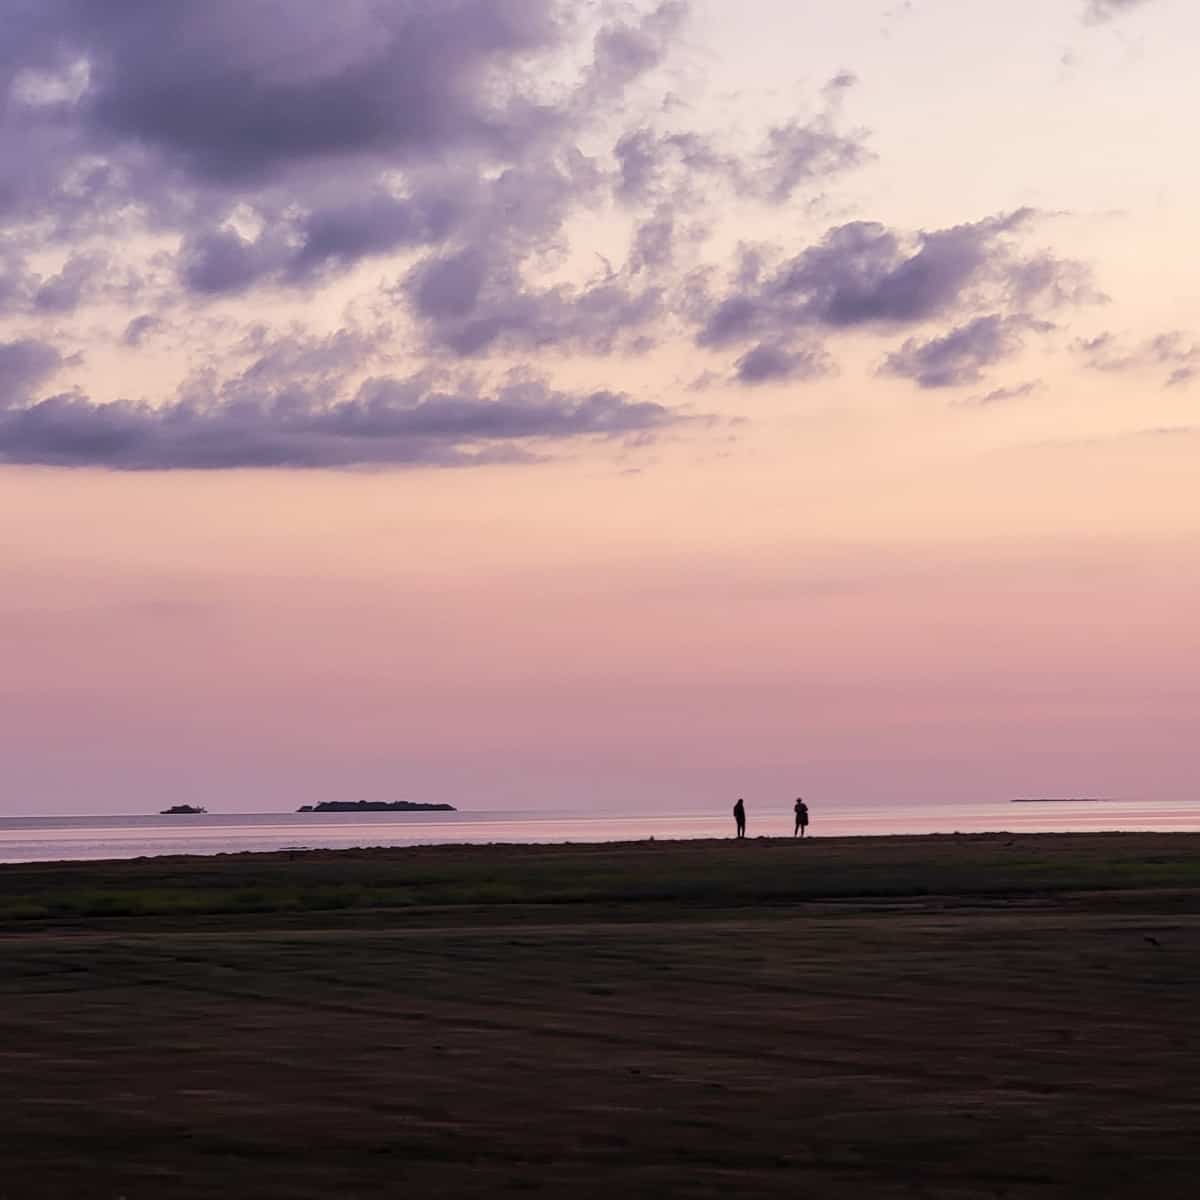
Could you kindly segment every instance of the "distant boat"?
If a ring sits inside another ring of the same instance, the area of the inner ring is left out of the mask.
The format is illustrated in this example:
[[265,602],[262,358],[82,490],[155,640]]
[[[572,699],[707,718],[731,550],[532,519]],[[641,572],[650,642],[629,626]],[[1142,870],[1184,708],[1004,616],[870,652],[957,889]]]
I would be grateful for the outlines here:
[[159,815],[201,815],[207,813],[205,808],[183,804],[173,806],[161,811]]
[[328,801],[300,807],[297,811],[302,813],[317,812],[351,813],[356,812],[402,812],[425,811],[457,811],[452,805],[446,804],[418,803],[403,801],[390,802],[346,801]]

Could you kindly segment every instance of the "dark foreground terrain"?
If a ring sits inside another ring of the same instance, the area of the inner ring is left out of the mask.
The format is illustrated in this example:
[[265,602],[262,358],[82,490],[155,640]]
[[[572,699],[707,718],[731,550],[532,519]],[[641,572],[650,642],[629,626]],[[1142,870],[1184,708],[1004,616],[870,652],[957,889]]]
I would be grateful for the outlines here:
[[8,1200],[410,1196],[683,1197],[1192,1197],[1200,1191],[1200,838],[1180,835],[993,836],[907,839],[420,849],[0,867],[0,1196]]

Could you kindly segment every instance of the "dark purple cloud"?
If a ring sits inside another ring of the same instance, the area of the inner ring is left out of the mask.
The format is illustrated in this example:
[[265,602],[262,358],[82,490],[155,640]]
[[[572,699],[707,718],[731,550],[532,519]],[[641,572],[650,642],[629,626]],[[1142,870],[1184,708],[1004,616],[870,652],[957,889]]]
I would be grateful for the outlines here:
[[875,222],[860,221],[830,230],[822,241],[766,272],[755,257],[745,260],[738,285],[711,304],[697,340],[702,346],[719,347],[764,334],[783,335],[800,328],[849,329],[862,325],[889,327],[917,324],[963,310],[982,294],[1009,294],[1024,277],[1028,266],[1015,257],[1009,240],[1034,220],[1032,210],[1021,210],[1008,215],[907,237]]
[[541,288],[527,284],[511,259],[489,262],[480,251],[467,252],[420,266],[410,282],[410,297],[415,313],[426,321],[432,344],[464,358],[499,350],[519,351],[572,348],[594,354],[609,354],[619,347],[636,352],[647,344],[645,330],[663,310],[663,294],[654,285],[635,285],[625,277],[605,276],[583,286],[562,285]]
[[32,296],[32,302],[35,308],[51,313],[70,313],[78,307],[87,289],[105,265],[100,256],[79,254],[70,258],[57,274],[41,282]]
[[0,410],[0,462],[152,470],[257,467],[336,467],[371,464],[451,466],[543,457],[551,445],[587,438],[649,437],[686,420],[676,411],[601,388],[576,393],[557,389],[541,379],[512,372],[496,387],[422,371],[401,378],[376,373],[348,388],[345,381],[356,368],[386,361],[391,331],[385,326],[369,330],[345,329],[330,337],[278,336],[257,325],[229,350],[238,367],[222,379],[206,368],[193,376],[170,402],[153,405],[134,401],[96,402],[76,389],[30,403],[36,387],[51,375],[61,360],[51,348],[35,342],[0,345],[0,371],[17,403]]
[[444,153],[459,145],[503,153],[546,130],[554,115],[519,89],[491,78],[495,67],[512,68],[518,58],[557,47],[563,37],[554,0],[440,0],[433,2],[382,3],[361,0],[207,0],[202,4],[161,4],[157,0],[47,1],[60,15],[64,51],[87,57],[93,81],[82,103],[82,118],[102,137],[152,148],[192,175],[221,182],[262,177],[296,164],[376,153],[398,160]]
[[[656,271],[646,271],[647,259],[631,255],[631,262],[618,271],[606,264],[601,275],[580,283],[539,283],[537,264],[548,250],[561,252],[563,227],[584,197],[601,197],[605,181],[592,162],[575,152],[554,161],[537,161],[507,170],[488,183],[473,203],[453,246],[419,261],[406,275],[397,295],[419,323],[432,349],[466,357],[492,353],[555,349],[607,354],[619,347],[637,349],[645,344],[648,328],[664,311],[664,294]],[[664,270],[669,264],[662,259],[655,264]]]
[[49,378],[62,365],[62,357],[56,349],[48,344],[34,339],[24,339],[10,342],[0,342],[0,410],[10,409],[29,399],[35,388]]
[[829,374],[832,368],[828,356],[820,349],[805,349],[791,350],[767,343],[760,343],[744,354],[735,364],[736,379],[742,383],[753,384],[802,379],[814,379]]
[[975,319],[943,335],[926,340],[910,338],[899,349],[888,356],[882,368],[883,373],[910,378],[923,388],[932,389],[976,384],[981,380],[985,369],[1018,354],[1023,347],[1023,336],[1030,331],[1047,332],[1054,327],[1044,322],[1036,322],[1027,317],[990,314]]
[[592,64],[576,99],[576,105],[587,110],[621,96],[630,85],[658,67],[671,49],[690,13],[690,0],[663,0],[636,20],[617,20],[602,27],[594,36]]
[[316,209],[307,214],[299,224],[296,247],[287,264],[287,269],[292,278],[306,278],[317,272],[352,264],[364,258],[387,254],[401,247],[437,244],[445,240],[464,221],[465,207],[462,198],[440,180],[409,196],[398,196],[381,191],[365,199],[352,199],[340,204]]
[[[742,249],[733,264],[716,233],[721,220],[817,202],[832,182],[870,159],[868,134],[845,120],[853,75],[835,76],[812,105],[755,133],[686,128],[688,107],[665,103],[665,62],[684,34],[689,0],[632,0],[583,6],[563,0],[103,0],[0,0],[0,318],[0,346],[104,343],[129,357],[159,330],[172,332],[155,346],[196,372],[162,401],[102,403],[82,376],[50,379],[62,359],[10,360],[2,456],[9,461],[80,462],[124,467],[475,461],[546,440],[649,431],[676,418],[601,383],[587,395],[495,380],[536,356],[635,354],[681,334],[725,358],[716,375],[748,385],[811,379],[833,370],[832,339],[862,329],[910,337],[888,362],[919,381],[971,377],[1029,330],[1035,313],[1095,299],[1086,270],[1046,252],[1023,254],[1018,245],[1036,218],[1029,210],[912,235],[866,220],[840,225],[814,244]],[[436,388],[429,380],[471,358],[482,382]],[[311,329],[363,324],[376,330],[320,338]],[[985,346],[986,320],[1001,322],[994,347]]]
[[[907,236],[876,222],[855,222],[832,229],[816,244],[776,263],[762,248],[746,248],[724,294],[696,285],[703,298],[691,310],[699,325],[696,340],[701,347],[720,349],[758,342],[775,355],[800,352],[816,333],[827,337],[863,327],[884,334],[949,318],[959,323],[950,333],[930,339],[913,336],[888,359],[888,373],[907,375],[926,388],[976,381],[982,369],[1021,347],[1021,334],[1039,326],[1038,312],[1096,301],[1099,297],[1085,265],[1041,252],[1028,257],[1020,251],[1020,238],[1038,220],[1035,212],[1025,209],[976,222]],[[739,365],[738,378],[753,383],[759,379]]]
[[271,270],[270,253],[258,242],[250,241],[231,229],[204,233],[186,240],[180,258],[181,277],[186,287],[193,292],[213,294],[243,291]]
[[454,231],[466,225],[480,200],[474,183],[455,191],[450,180],[441,175],[405,196],[378,189],[365,198],[353,197],[318,205],[302,213],[272,214],[259,235],[250,238],[228,227],[206,228],[189,234],[180,251],[178,266],[179,278],[188,291],[201,296],[240,293],[267,282],[279,286],[311,286],[362,261],[403,250],[442,244]]
[[721,347],[765,333],[783,334],[801,327],[850,328],[863,325],[900,326],[925,322],[959,309],[970,300],[970,289],[990,283],[1008,283],[1013,266],[1006,238],[1032,221],[1033,212],[1024,211],[907,238],[877,222],[857,222],[831,229],[822,241],[763,274],[751,262],[740,286],[712,304],[697,341],[703,346]]
[[289,389],[250,391],[247,379],[215,397],[190,396],[159,407],[127,402],[95,403],[79,393],[63,393],[29,406],[0,411],[0,462],[138,470],[343,467],[368,464],[453,466],[536,457],[544,442],[643,435],[665,429],[680,420],[671,410],[604,390],[570,395],[533,380],[509,382],[490,395],[465,387],[441,390],[425,374],[401,380],[378,378],[366,381],[352,398],[329,402],[308,393]]

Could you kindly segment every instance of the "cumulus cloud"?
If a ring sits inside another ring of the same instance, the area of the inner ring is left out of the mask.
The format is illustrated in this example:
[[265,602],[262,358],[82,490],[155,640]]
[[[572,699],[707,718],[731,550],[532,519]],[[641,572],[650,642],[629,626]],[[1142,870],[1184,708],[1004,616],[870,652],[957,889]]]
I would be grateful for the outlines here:
[[62,356],[55,348],[48,344],[35,339],[22,339],[10,342],[0,342],[0,410],[10,409],[20,404],[31,396],[35,388],[51,376],[62,364]]
[[831,229],[822,240],[764,274],[753,260],[744,262],[741,284],[713,303],[697,339],[700,345],[719,347],[765,332],[785,332],[801,327],[847,328],[864,325],[905,325],[937,317],[962,304],[970,287],[1007,273],[1010,261],[1004,238],[1029,222],[1033,214],[1025,211],[907,238],[877,222],[856,222]]
[[[168,324],[186,341],[188,308],[274,289],[318,290],[372,258],[391,260],[392,284],[365,305],[395,321],[386,336],[408,361],[568,347],[599,353],[642,348],[658,313],[677,235],[669,218],[645,215],[627,264],[590,278],[545,279],[566,248],[566,223],[611,192],[616,163],[591,160],[576,148],[586,129],[608,128],[630,92],[669,54],[689,13],[686,0],[640,0],[593,15],[556,0],[216,0],[202,5],[43,0],[6,6],[0,65],[0,313],[59,322],[101,295],[130,305],[108,345],[133,351]],[[675,417],[604,386],[579,395],[544,382],[417,388],[428,372],[363,381],[382,348],[375,337],[287,335],[237,327],[249,310],[226,307],[207,327],[226,343],[203,359],[250,362],[221,380],[212,367],[193,376],[165,403],[94,400],[78,387],[38,400],[39,389],[64,362],[55,350],[34,338],[0,341],[4,460],[138,466],[479,461],[531,441],[650,431]],[[117,297],[107,261],[87,245],[98,236],[123,249],[156,238],[142,281]],[[62,264],[45,276],[32,269],[50,252]]]
[[[972,378],[1028,333],[1037,314],[1098,298],[1085,267],[1020,245],[1038,217],[1028,210],[915,234],[866,220],[840,224],[819,238],[728,254],[733,222],[785,211],[804,221],[830,185],[871,159],[869,133],[847,119],[856,79],[847,71],[769,126],[731,133],[687,125],[696,108],[665,102],[665,64],[684,38],[689,0],[632,0],[594,5],[538,0],[214,0],[199,5],[122,0],[12,0],[0,44],[0,346],[5,459],[130,467],[377,462],[461,463],[530,452],[531,442],[653,430],[676,416],[628,396],[605,375],[585,395],[553,383],[565,355],[640,355],[667,337],[687,337],[724,359],[714,375],[746,385],[815,379],[834,370],[835,339],[863,329],[910,339],[887,361],[919,382]],[[155,362],[179,372],[159,402],[100,398],[101,383],[71,374],[51,344],[103,347],[136,363],[138,351],[164,329]],[[507,372],[537,355],[540,385],[518,384]],[[361,320],[379,325],[372,333],[317,334]],[[280,333],[302,303],[311,328]],[[458,380],[465,359],[480,373],[477,383]]]
[[925,340],[910,338],[899,349],[888,356],[882,368],[883,373],[910,378],[922,388],[933,389],[976,384],[981,380],[985,369],[1019,353],[1023,346],[1023,336],[1030,331],[1046,332],[1054,327],[1045,322],[1036,322],[1027,317],[990,314],[975,319],[940,336]]
[[743,383],[754,384],[801,379],[814,379],[829,374],[832,369],[832,364],[827,354],[819,348],[789,349],[767,343],[759,343],[736,361],[735,370],[737,380]]
[[636,20],[618,20],[602,27],[593,39],[593,57],[590,70],[576,100],[577,105],[586,109],[620,96],[631,83],[650,72],[663,61],[688,18],[690,5],[684,0],[665,0]]
[[188,396],[159,407],[122,401],[97,404],[78,392],[57,394],[32,405],[0,411],[0,461],[11,463],[103,467],[130,470],[344,467],[369,464],[458,466],[535,457],[542,442],[593,437],[609,438],[657,432],[680,420],[667,408],[603,390],[568,394],[537,380],[511,381],[489,395],[466,385],[444,391],[426,374],[403,379],[376,378],[365,381],[351,398],[328,402],[317,394],[266,387],[256,393],[243,384],[211,396]]
[[[192,375],[169,402],[97,401],[75,388],[35,400],[37,390],[62,362],[53,348],[35,342],[0,344],[0,398],[9,394],[15,402],[0,406],[0,462],[142,470],[379,465],[457,466],[545,457],[551,445],[583,439],[648,438],[688,420],[680,412],[608,389],[563,390],[536,376],[514,370],[492,387],[472,378],[423,370],[399,376],[371,369],[387,363],[390,328],[346,329],[322,338],[298,330],[282,336],[255,325],[228,352],[236,365],[222,376],[209,366]],[[138,329],[142,337],[158,327],[144,317]],[[346,384],[364,364],[369,372],[358,383]]]
[[1023,254],[1019,239],[1037,223],[1038,213],[1024,209],[972,223],[909,235],[875,222],[854,222],[831,229],[819,242],[774,264],[761,248],[746,248],[726,290],[696,285],[704,294],[693,310],[698,321],[697,344],[714,350],[758,341],[784,353],[817,335],[831,336],[863,328],[883,334],[950,318],[960,322],[950,333],[931,339],[911,338],[887,360],[887,372],[907,376],[927,388],[976,381],[983,368],[1021,349],[1022,334],[1042,326],[1038,313],[1100,300],[1086,266],[1042,252]]
[[475,248],[421,264],[410,276],[407,289],[415,313],[426,322],[435,343],[464,358],[499,348],[522,350],[572,347],[597,354],[610,353],[618,344],[635,351],[644,337],[643,331],[660,309],[663,294],[651,284],[635,284],[628,278],[607,274],[581,286],[564,284],[541,288],[527,282],[512,259]]
[[382,152],[402,160],[467,145],[500,151],[541,134],[554,115],[530,95],[493,77],[495,69],[558,44],[561,36],[556,5],[549,0],[440,0],[436,3],[381,4],[365,0],[209,0],[202,5],[116,0],[102,5],[46,0],[49,9],[59,14],[60,55],[78,55],[89,62],[89,86],[81,100],[82,118],[98,135],[153,148],[194,176],[222,181],[261,176],[307,162]]
[[41,282],[32,298],[35,308],[54,313],[71,313],[80,303],[86,290],[93,281],[97,273],[103,269],[103,261],[99,256],[82,254],[71,257],[57,274]]

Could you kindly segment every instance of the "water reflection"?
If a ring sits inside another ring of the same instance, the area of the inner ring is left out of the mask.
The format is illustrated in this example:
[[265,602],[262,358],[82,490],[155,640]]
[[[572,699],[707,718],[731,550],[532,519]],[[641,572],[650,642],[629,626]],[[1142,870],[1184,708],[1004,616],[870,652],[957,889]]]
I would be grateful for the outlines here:
[[[460,843],[534,843],[622,841],[642,839],[696,839],[732,836],[733,821],[722,803],[707,812],[500,812],[328,814],[209,814],[202,816],[145,816],[0,818],[0,861],[17,862],[322,848]],[[826,837],[996,831],[1200,831],[1200,803],[1106,801],[1089,804],[1014,804],[1003,802],[964,804],[813,804],[811,836]],[[791,836],[791,808],[749,806],[749,836]]]

